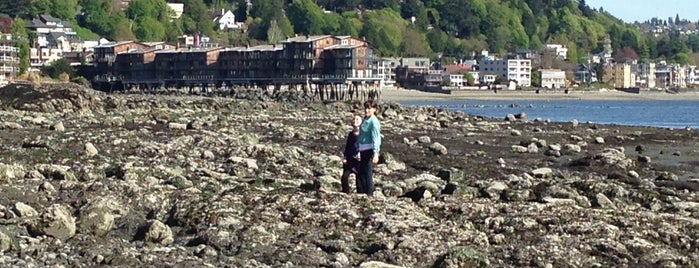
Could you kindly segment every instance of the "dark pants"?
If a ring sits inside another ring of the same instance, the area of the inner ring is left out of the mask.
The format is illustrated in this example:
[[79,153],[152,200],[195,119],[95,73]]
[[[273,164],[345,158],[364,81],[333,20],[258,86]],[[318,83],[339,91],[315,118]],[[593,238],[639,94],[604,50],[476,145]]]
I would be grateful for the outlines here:
[[359,169],[356,182],[357,186],[357,193],[365,193],[370,196],[373,196],[374,189],[373,172],[373,165],[372,161],[373,155],[373,150],[360,151],[360,162]]
[[[349,169],[343,169],[343,172],[341,178],[341,191],[344,193],[349,193],[350,191],[349,178],[350,174],[354,173],[356,174],[356,173]],[[356,175],[355,176],[356,179]]]

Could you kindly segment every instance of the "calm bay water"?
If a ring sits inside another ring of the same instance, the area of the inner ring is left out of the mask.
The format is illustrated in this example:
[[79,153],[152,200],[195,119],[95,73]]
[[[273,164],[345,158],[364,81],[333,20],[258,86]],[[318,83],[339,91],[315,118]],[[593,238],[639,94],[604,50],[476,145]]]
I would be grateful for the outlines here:
[[576,119],[580,122],[590,122],[608,124],[678,128],[690,127],[695,129],[699,129],[699,101],[665,100],[542,100],[435,100],[433,101],[404,101],[398,102],[404,105],[428,105],[448,108],[453,111],[459,111],[474,115],[479,115],[497,118],[503,118],[508,114],[526,113],[531,121],[536,118],[558,122],[569,122]]

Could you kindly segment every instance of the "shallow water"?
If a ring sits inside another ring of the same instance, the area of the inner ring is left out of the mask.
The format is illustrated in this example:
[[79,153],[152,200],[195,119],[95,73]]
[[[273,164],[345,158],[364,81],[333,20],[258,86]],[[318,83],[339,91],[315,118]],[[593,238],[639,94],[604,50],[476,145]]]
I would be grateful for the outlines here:
[[691,127],[695,129],[699,128],[699,120],[697,116],[699,112],[699,101],[669,100],[431,100],[429,101],[400,101],[399,103],[406,105],[427,105],[444,107],[454,111],[464,112],[473,115],[478,115],[499,118],[503,118],[508,114],[526,113],[531,121],[536,118],[558,122],[569,122],[575,119],[581,122],[594,122],[592,123],[679,128]]

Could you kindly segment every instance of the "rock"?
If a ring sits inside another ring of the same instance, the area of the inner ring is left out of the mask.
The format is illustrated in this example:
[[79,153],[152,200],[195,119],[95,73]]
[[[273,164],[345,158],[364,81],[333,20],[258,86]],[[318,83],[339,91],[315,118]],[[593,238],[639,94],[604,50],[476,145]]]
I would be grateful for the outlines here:
[[605,142],[604,138],[602,137],[596,137],[595,140],[596,143],[599,144],[604,144]]
[[98,154],[98,151],[92,143],[88,142],[89,143],[85,143],[84,150],[85,148],[85,155],[88,157],[92,157]]
[[187,130],[187,124],[171,122],[169,123],[168,124],[168,128],[172,130]]
[[527,151],[528,153],[532,153],[533,154],[538,153],[539,149],[539,148],[536,143],[532,143],[527,146]]
[[436,155],[444,155],[448,154],[448,151],[446,147],[441,144],[437,142],[435,142],[429,146],[429,150],[431,151]]
[[13,207],[13,211],[17,216],[22,217],[31,217],[39,215],[39,213],[32,207],[28,205],[21,202],[16,202]]
[[616,209],[616,206],[608,197],[601,193],[599,193],[595,195],[594,201],[595,201],[593,205],[605,209]]
[[518,130],[514,129],[510,130],[510,135],[515,136],[522,136],[522,132]]
[[494,181],[496,182],[491,182],[484,190],[485,196],[491,198],[500,198],[501,193],[505,190],[509,188],[508,187],[505,183],[498,181]]
[[393,265],[378,261],[367,261],[369,262],[364,262],[359,265],[360,268],[404,268],[403,266],[399,266]]
[[62,122],[60,121],[50,126],[50,130],[52,130],[56,131],[61,132],[65,131],[65,128]]
[[17,179],[19,179],[25,176],[26,172],[25,168],[21,165],[15,164],[7,165],[9,164],[0,163],[0,182],[11,182]]
[[515,115],[513,114],[507,114],[505,118],[506,121],[508,121],[512,122],[517,120]]
[[638,156],[637,159],[638,162],[643,163],[651,163],[651,158],[648,156]]
[[520,153],[526,153],[528,152],[528,148],[520,145],[512,145],[511,148],[513,152]]
[[114,229],[115,225],[115,219],[123,216],[128,213],[128,209],[126,208],[115,199],[111,197],[99,197],[90,201],[87,205],[80,209],[80,216],[78,220],[78,225],[80,233],[86,233],[93,234],[97,236],[104,236]]
[[431,138],[428,136],[421,136],[419,137],[418,138],[418,142],[421,143],[431,143]]
[[20,124],[15,122],[3,122],[1,123],[0,124],[0,129],[21,129],[24,127]]
[[147,230],[144,237],[144,241],[151,242],[163,245],[171,245],[174,241],[172,230],[171,231],[170,227],[157,220],[152,220],[148,225]]
[[553,170],[550,168],[539,168],[537,169],[531,171],[531,172],[534,177],[539,178],[551,178],[553,173]]
[[61,204],[54,204],[47,208],[40,216],[40,218],[32,222],[27,228],[29,233],[34,236],[47,235],[63,240],[73,237],[76,233],[76,223],[69,209]]
[[18,241],[11,236],[5,233],[4,231],[0,230],[0,253],[9,251],[13,250],[17,250],[20,248],[19,245]]
[[578,153],[582,151],[582,149],[580,145],[572,144],[565,144],[564,147],[567,151]]

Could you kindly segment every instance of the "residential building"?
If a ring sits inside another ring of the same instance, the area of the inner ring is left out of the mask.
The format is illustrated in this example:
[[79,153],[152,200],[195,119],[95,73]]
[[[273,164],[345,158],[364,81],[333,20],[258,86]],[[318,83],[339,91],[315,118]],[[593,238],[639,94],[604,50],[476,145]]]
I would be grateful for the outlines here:
[[30,63],[30,67],[32,71],[39,71],[42,67],[50,64],[55,61],[63,58],[63,50],[59,48],[41,47],[37,48],[30,48],[30,53],[29,57]]
[[463,74],[455,74],[443,73],[443,77],[442,80],[448,82],[448,86],[453,87],[462,87],[467,85],[466,80]]
[[546,88],[555,89],[560,88],[564,88],[566,85],[566,75],[564,71],[557,69],[540,69],[541,75],[541,87]]
[[94,47],[93,62],[97,73],[109,76],[115,74],[114,65],[117,55],[124,52],[137,50],[141,49],[142,50],[148,47],[142,43],[134,41],[121,41],[119,42],[110,42],[98,45]]
[[652,62],[640,62],[642,63],[632,64],[632,73],[636,73],[635,86],[643,88],[656,88],[656,74],[655,76],[656,68],[656,64]]
[[77,33],[72,28],[71,22],[63,21],[57,18],[45,14],[40,16],[27,23],[27,28],[36,32],[36,38],[34,47],[52,47],[57,46],[58,37],[65,36],[66,40],[72,41]]
[[220,9],[222,10],[218,12],[214,18],[214,22],[217,26],[219,30],[223,30],[242,29],[244,24],[236,21],[234,13],[230,10]]
[[341,37],[336,37],[336,45],[326,47],[321,55],[321,61],[318,67],[322,70],[321,74],[327,77],[337,77],[342,79],[367,78],[374,77],[374,72],[376,67],[371,64],[377,64],[373,60],[372,50],[370,49],[365,41],[346,36]]
[[311,36],[286,39],[282,44],[265,45],[250,47],[221,48],[197,47],[166,48],[163,44],[152,43],[126,42],[104,44],[95,49],[94,61],[101,75],[94,79],[101,83],[112,83],[119,81],[127,88],[134,86],[176,86],[191,85],[195,86],[218,85],[292,85],[339,85],[343,87],[356,87],[360,86],[378,87],[379,81],[374,72],[373,51],[364,40],[348,36]]
[[603,82],[607,83],[616,88],[628,88],[633,87],[632,82],[631,64],[622,63],[622,64],[608,64],[604,66],[604,71]]
[[489,85],[494,84],[496,80],[498,75],[497,74],[489,73],[479,73],[479,77],[478,81],[483,85]]
[[[379,59],[379,64],[377,72],[378,77],[382,80],[383,86],[393,86],[399,80],[403,81],[406,79],[409,72],[419,72],[417,73],[425,72],[429,69],[431,63],[429,58],[403,58],[389,57]],[[399,72],[401,73],[401,77],[396,77]],[[401,70],[397,72],[397,68],[401,68]]]
[[167,3],[167,5],[173,12],[171,18],[174,19],[179,19],[182,15],[184,11],[184,4],[182,3]]
[[568,48],[563,45],[557,44],[546,44],[545,49],[546,50],[552,51],[558,58],[565,60],[567,60]]
[[276,45],[263,45],[251,47],[242,47],[228,48],[220,51],[218,60],[219,74],[222,80],[237,83],[251,84],[257,82],[273,82],[275,77],[279,76],[278,70],[282,60],[283,50],[283,46],[274,44]]
[[599,80],[597,78],[597,74],[593,66],[589,64],[578,64],[575,69],[574,72],[574,78],[573,78],[576,83],[595,83]]
[[[204,83],[211,82],[218,78],[219,70],[217,66],[218,59],[222,48],[184,48],[180,49],[174,49],[160,50],[155,52],[154,62],[155,70],[155,79],[165,81],[180,81]],[[146,58],[145,54],[143,57]]]
[[19,70],[19,49],[17,46],[15,41],[13,41],[12,36],[8,34],[0,34],[0,82],[9,80],[15,77]]
[[490,60],[482,61],[479,67],[482,74],[496,74],[507,79],[507,80],[516,82],[519,87],[527,87],[531,86],[531,60],[527,59],[510,59],[508,60]]

